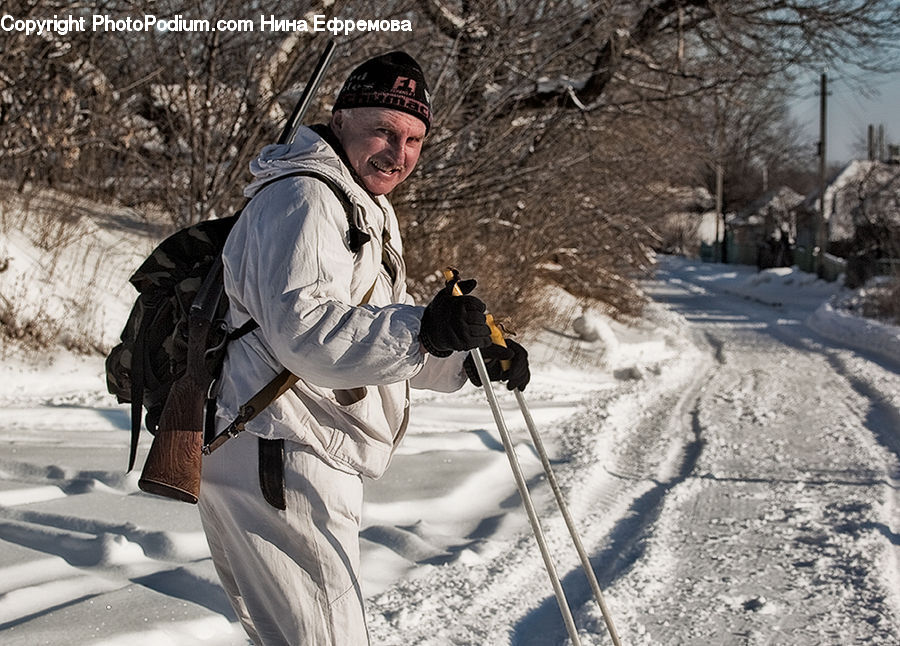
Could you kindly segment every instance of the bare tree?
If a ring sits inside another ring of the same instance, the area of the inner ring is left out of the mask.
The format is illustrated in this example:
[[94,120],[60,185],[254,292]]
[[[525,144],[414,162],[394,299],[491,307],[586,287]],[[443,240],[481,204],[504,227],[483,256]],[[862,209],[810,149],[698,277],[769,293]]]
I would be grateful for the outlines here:
[[764,191],[784,184],[804,193],[809,188],[808,180],[798,169],[814,167],[814,146],[800,137],[801,128],[790,116],[786,100],[790,93],[786,87],[775,85],[760,86],[748,84],[724,89],[716,93],[679,102],[681,109],[672,116],[695,135],[688,144],[698,163],[697,169],[702,183],[713,195],[716,190],[716,167],[720,164],[723,170],[723,212],[737,211],[759,197]]
[[[748,169],[760,164],[779,165],[797,151],[791,137],[785,137],[784,103],[770,87],[787,83],[793,70],[827,61],[883,69],[896,49],[900,12],[889,0],[773,3],[768,1],[664,0],[578,3],[565,0],[517,4],[480,0],[419,0],[418,5],[436,32],[425,54],[440,73],[437,91],[439,126],[419,176],[399,205],[409,207],[407,238],[430,251],[425,257],[465,258],[469,264],[482,260],[512,279],[499,285],[531,285],[541,269],[552,267],[568,286],[606,301],[617,312],[632,313],[640,304],[639,278],[647,268],[653,223],[664,208],[651,186],[696,177],[707,165],[710,150],[698,147],[697,124],[712,100],[724,93],[736,98],[726,107],[733,137],[727,146],[732,176],[746,176]],[[503,288],[514,307],[528,290]],[[747,200],[750,192],[732,191],[733,202]]]
[[[139,112],[157,138],[155,149],[145,151],[130,162],[150,166],[149,172],[161,185],[150,187],[167,211],[175,215],[176,224],[185,224],[229,213],[241,203],[240,188],[249,178],[246,164],[265,144],[274,142],[285,115],[292,108],[278,102],[295,87],[301,86],[324,45],[324,38],[312,32],[214,31],[174,36],[154,32],[129,51],[129,60],[140,77],[153,79],[141,85],[138,94]],[[245,3],[223,0],[213,8],[202,2],[194,2],[198,15],[245,16]],[[160,2],[155,10],[162,16],[170,17],[185,11],[183,2]],[[254,22],[259,14],[280,15],[277,2],[261,3],[253,14]],[[308,19],[334,2],[311,3],[306,12],[292,17]]]
[[[499,309],[526,319],[538,284],[548,276],[580,294],[603,299],[614,313],[636,314],[643,299],[638,279],[651,269],[656,223],[666,208],[666,192],[656,187],[695,181],[709,163],[708,114],[717,97],[733,97],[721,106],[730,125],[735,176],[759,165],[777,166],[791,155],[777,91],[800,68],[842,63],[883,70],[896,60],[900,15],[895,0],[630,0],[509,2],[505,0],[367,0],[343,4],[319,0],[291,7],[291,19],[314,13],[348,17],[408,18],[415,24],[413,33],[368,32],[340,38],[342,48],[311,116],[324,118],[347,71],[371,54],[404,48],[421,61],[431,79],[436,120],[417,173],[392,198],[401,215],[415,290],[433,291],[434,263],[458,263],[466,274],[482,277],[483,294]],[[7,35],[0,79],[0,172],[19,181],[59,182],[165,212],[176,225],[227,213],[239,204],[248,161],[277,134],[287,104],[318,55],[324,34],[305,32],[182,32],[176,35],[153,31],[145,33],[88,33],[42,38]],[[161,18],[177,15],[235,17],[286,14],[275,0],[256,1],[251,9],[236,0],[158,0],[153,11]],[[88,5],[57,0],[11,0],[9,11],[20,17],[86,12]],[[103,0],[103,12],[124,16],[144,10],[130,0]]]
[[[0,136],[8,153],[3,171],[24,181],[80,183],[136,206],[157,205],[177,226],[228,213],[240,202],[240,187],[247,179],[246,163],[264,144],[273,142],[285,113],[278,102],[293,86],[302,85],[303,72],[311,68],[321,50],[319,33],[203,30],[168,32],[152,29],[141,31],[88,31],[61,36],[50,31],[42,38],[15,32],[8,46],[14,64],[2,74]],[[161,0],[153,4],[154,15],[163,21],[183,14],[195,17],[244,16],[246,5],[233,0],[181,2]],[[12,9],[18,18],[87,14],[89,7],[76,3],[20,2]],[[126,0],[107,0],[99,9],[116,18],[142,17],[142,8]],[[252,15],[255,22],[260,12],[280,15],[278,2],[258,3]],[[326,0],[307,9],[322,12],[334,3]]]
[[[0,143],[4,151],[0,164],[4,174],[18,180],[20,187],[30,179],[51,185],[66,178],[85,156],[90,156],[92,146],[98,143],[98,134],[115,125],[106,120],[110,106],[118,99],[101,66],[97,65],[83,54],[96,46],[94,34],[71,34],[66,40],[54,33],[30,34],[13,31],[4,33],[3,48],[3,65],[0,69]],[[3,10],[21,20],[46,17],[43,12],[57,7],[47,7],[43,3],[12,1]]]

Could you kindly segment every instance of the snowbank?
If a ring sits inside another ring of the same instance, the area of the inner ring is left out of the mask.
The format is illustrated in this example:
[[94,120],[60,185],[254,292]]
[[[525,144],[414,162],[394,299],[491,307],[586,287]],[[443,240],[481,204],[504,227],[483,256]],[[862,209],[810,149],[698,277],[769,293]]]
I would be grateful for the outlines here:
[[829,339],[889,359],[900,366],[900,327],[890,325],[871,319],[864,318],[843,310],[838,309],[830,302],[825,302],[807,319],[806,324],[816,332]]
[[0,317],[12,335],[35,346],[60,345],[85,351],[108,348],[116,342],[132,303],[137,294],[128,282],[129,276],[153,247],[148,224],[129,209],[111,207],[45,190],[34,195],[20,196],[9,190],[2,206],[4,229],[0,245],[0,260],[4,268],[0,273]]
[[797,267],[760,270],[750,266],[711,264],[700,264],[680,258],[664,258],[664,265],[679,269],[679,275],[685,275],[696,288],[716,290],[736,295],[801,315],[804,322],[815,332],[832,341],[868,352],[900,364],[900,327],[863,317],[840,306],[843,302],[852,302],[858,298],[838,282],[827,282],[812,274],[800,271]]

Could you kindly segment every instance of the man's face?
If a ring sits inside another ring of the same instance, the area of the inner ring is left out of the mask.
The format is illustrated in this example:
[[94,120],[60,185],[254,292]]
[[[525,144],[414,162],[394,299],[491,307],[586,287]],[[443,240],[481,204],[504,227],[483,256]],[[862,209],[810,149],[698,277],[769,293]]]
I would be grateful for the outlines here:
[[426,133],[425,122],[410,114],[385,108],[367,107],[338,110],[332,117],[332,128],[342,145],[350,163],[367,189],[375,195],[388,194],[411,174],[418,160]]

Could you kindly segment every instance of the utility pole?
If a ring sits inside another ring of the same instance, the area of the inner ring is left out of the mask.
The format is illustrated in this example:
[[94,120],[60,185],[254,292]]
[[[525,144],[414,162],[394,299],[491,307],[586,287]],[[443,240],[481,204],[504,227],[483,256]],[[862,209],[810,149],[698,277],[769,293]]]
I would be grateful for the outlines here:
[[722,227],[722,239],[720,249],[720,261],[724,263],[728,263],[727,250],[727,230],[725,224],[725,216],[723,212],[724,167],[721,159],[717,159],[716,164],[716,190],[715,203],[717,223],[717,240],[718,238],[719,220],[721,217]]
[[827,243],[826,230],[827,225],[826,214],[826,182],[827,164],[826,160],[827,90],[827,75],[823,72],[820,78],[820,128],[819,153],[819,169],[820,199],[818,219],[816,225],[815,236],[814,265],[816,273],[821,276],[823,272],[824,255]]
[[871,161],[875,160],[875,128],[873,124],[869,124],[868,127],[867,137],[868,139],[868,160]]
[[727,231],[724,211],[723,213],[724,193],[724,120],[718,94],[715,98],[715,118],[716,122],[715,167],[716,192],[715,197],[716,221],[716,240],[719,241],[719,223],[721,219],[722,231],[721,241],[718,251],[718,260],[723,263],[728,263],[727,244]]

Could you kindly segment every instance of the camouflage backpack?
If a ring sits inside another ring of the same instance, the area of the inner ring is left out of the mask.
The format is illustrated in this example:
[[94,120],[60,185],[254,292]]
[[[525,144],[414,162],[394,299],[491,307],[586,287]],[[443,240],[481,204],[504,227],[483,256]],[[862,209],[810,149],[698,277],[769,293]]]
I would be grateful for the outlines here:
[[[111,350],[106,360],[107,388],[119,403],[131,403],[131,438],[129,471],[134,465],[141,426],[141,408],[146,408],[145,427],[155,435],[171,386],[185,373],[187,364],[187,339],[190,307],[223,248],[229,233],[240,216],[240,212],[227,218],[206,221],[181,229],[161,242],[131,277],[130,281],[139,293],[121,336],[121,342]],[[229,302],[223,294],[215,319],[215,329],[207,343],[206,360],[209,374],[218,376],[224,359],[227,344],[259,326],[252,319],[238,329],[229,332],[224,321]],[[308,176],[322,181],[337,195],[346,210],[349,226],[348,245],[355,254],[369,238],[355,224],[352,202],[343,190],[328,177],[312,171],[304,170],[281,176],[263,185],[257,194],[273,183],[287,177]]]

